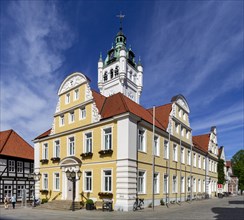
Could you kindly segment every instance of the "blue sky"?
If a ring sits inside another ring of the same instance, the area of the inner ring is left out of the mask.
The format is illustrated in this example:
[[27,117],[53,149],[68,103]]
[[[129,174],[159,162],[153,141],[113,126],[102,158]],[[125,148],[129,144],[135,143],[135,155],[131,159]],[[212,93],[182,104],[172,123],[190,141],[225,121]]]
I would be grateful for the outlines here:
[[57,91],[63,79],[72,72],[79,71],[87,75],[91,80],[91,87],[97,90],[97,63],[100,52],[105,56],[111,45],[119,29],[119,20],[115,17],[121,11],[126,15],[123,24],[123,31],[127,38],[127,46],[131,45],[137,60],[140,55],[144,69],[144,86],[140,104],[147,108],[157,105],[168,104],[173,96],[180,93],[186,97],[191,109],[190,122],[193,129],[193,135],[203,134],[209,132],[211,126],[217,126],[218,138],[218,144],[225,147],[226,158],[230,159],[238,150],[243,149],[243,138],[244,134],[243,119],[244,112],[243,99],[244,76],[243,53],[243,22],[244,18],[243,1],[152,1],[126,0],[100,1],[24,1],[1,1],[1,55],[0,59],[1,65],[1,130],[12,128],[30,143],[33,138],[51,127],[57,100]]

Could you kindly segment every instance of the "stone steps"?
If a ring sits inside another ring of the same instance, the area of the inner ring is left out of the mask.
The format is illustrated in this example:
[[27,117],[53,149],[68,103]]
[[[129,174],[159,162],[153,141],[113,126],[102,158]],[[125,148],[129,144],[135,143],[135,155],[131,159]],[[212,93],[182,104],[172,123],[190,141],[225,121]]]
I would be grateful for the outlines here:
[[[72,210],[72,201],[70,200],[55,200],[42,204],[41,205],[36,207],[37,208],[43,209],[58,210]],[[79,202],[75,201],[74,205],[74,209],[77,210],[81,209],[82,205],[81,207],[81,202]]]

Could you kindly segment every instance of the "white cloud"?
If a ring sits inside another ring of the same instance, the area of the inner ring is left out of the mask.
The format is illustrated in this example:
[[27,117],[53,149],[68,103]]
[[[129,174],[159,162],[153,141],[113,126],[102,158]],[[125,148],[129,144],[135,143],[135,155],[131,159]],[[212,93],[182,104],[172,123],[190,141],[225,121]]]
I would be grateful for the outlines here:
[[13,128],[18,132],[29,142],[36,136],[52,126],[52,116],[54,112],[57,101],[57,96],[56,92],[60,83],[59,75],[63,75],[60,69],[66,60],[62,53],[71,46],[74,41],[74,36],[68,25],[61,16],[54,2],[48,1],[12,1],[7,4],[8,8],[1,17],[5,25],[1,31],[6,33],[3,37],[4,44],[1,50],[1,70],[2,74],[1,87],[1,130]]

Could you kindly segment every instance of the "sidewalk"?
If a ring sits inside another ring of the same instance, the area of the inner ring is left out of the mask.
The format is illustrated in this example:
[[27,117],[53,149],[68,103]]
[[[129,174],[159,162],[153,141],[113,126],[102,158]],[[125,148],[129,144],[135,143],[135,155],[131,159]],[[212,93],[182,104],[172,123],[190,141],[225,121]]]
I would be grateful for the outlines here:
[[[50,220],[73,219],[141,219],[188,219],[241,219],[244,215],[244,196],[238,196],[236,197],[228,197],[221,199],[216,198],[204,200],[194,201],[190,203],[185,202],[180,205],[176,204],[170,205],[168,209],[166,206],[158,206],[153,209],[151,208],[147,208],[133,212],[120,212],[116,211],[110,212],[98,210],[88,211],[84,209],[73,212],[71,211],[61,211],[42,209],[38,209],[30,207],[25,208],[17,205],[16,209],[12,209],[12,205],[7,211],[0,205],[0,219],[12,219],[39,220],[46,219]],[[217,217],[220,216],[221,218]]]

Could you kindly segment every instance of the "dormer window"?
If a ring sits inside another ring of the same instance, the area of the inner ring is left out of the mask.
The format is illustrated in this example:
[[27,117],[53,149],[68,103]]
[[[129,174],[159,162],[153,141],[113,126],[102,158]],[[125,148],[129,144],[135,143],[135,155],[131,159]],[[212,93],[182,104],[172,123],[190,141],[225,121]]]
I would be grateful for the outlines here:
[[65,97],[65,103],[68,104],[70,103],[70,93],[67,93]]

